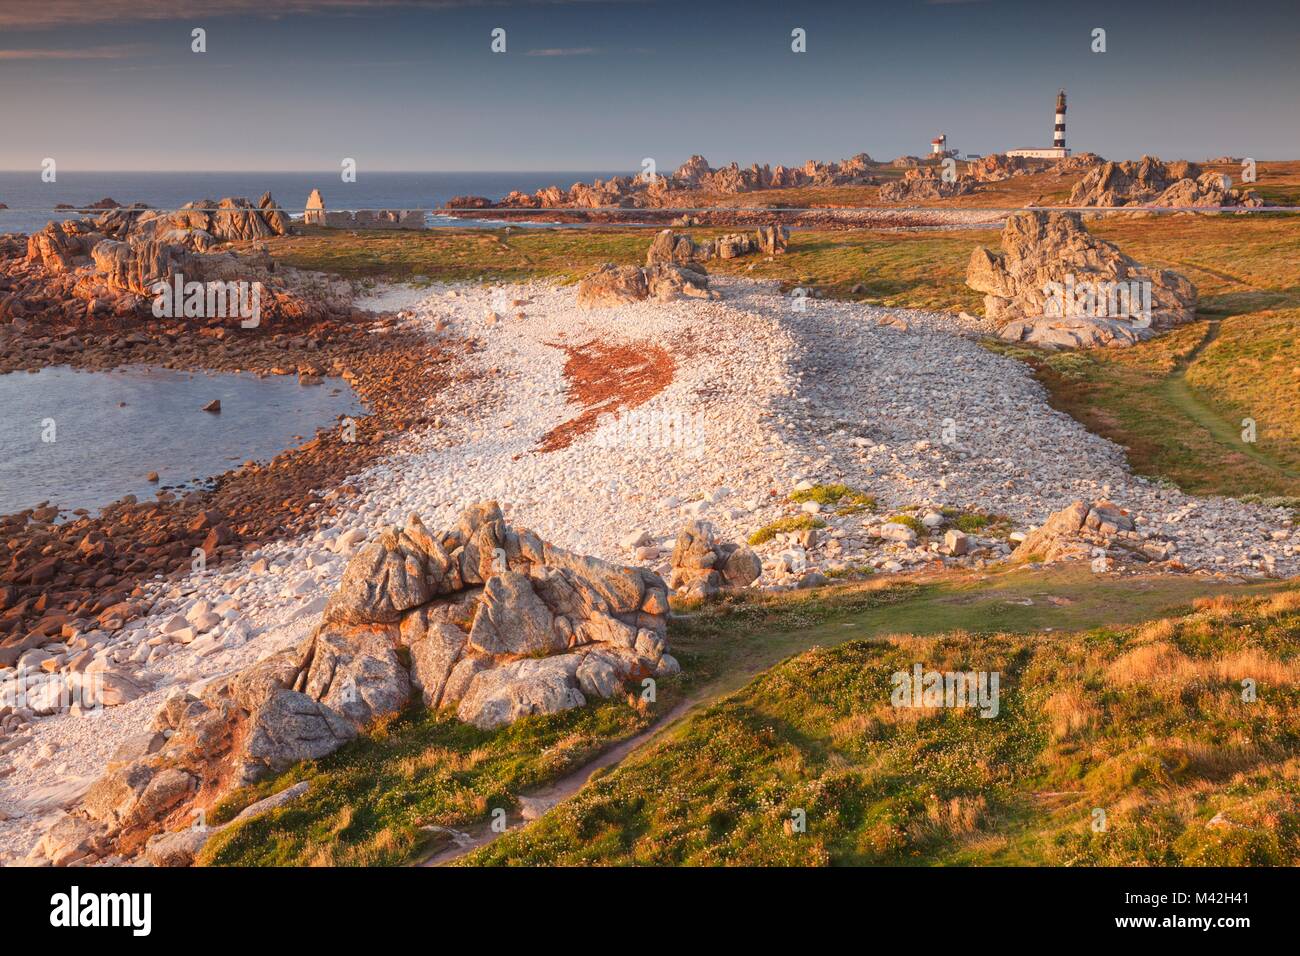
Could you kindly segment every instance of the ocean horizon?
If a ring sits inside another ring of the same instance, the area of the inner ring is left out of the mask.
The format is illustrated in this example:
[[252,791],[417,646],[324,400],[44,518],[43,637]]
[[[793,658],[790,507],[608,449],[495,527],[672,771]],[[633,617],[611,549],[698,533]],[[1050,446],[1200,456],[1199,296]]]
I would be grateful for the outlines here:
[[[269,189],[279,206],[292,215],[300,215],[312,190],[319,188],[328,208],[338,210],[387,209],[437,209],[457,195],[481,195],[497,201],[513,189],[528,192],[555,185],[567,188],[576,183],[619,175],[633,175],[637,170],[611,171],[366,172],[363,167],[353,183],[341,183],[339,170],[292,172],[157,171],[153,172],[59,170],[55,183],[42,182],[40,170],[0,171],[0,201],[10,208],[0,210],[0,233],[30,233],[41,230],[48,222],[77,217],[76,211],[54,209],[59,203],[83,207],[108,197],[126,206],[140,201],[158,209],[175,209],[195,200],[242,196],[254,201]],[[430,225],[473,225],[473,220],[429,216]]]

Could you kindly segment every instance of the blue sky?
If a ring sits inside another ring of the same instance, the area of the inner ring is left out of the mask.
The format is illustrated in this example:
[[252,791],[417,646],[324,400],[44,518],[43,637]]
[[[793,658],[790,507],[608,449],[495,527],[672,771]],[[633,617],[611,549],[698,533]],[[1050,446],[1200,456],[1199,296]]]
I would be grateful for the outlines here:
[[[717,165],[730,161],[795,164],[868,152],[878,159],[920,153],[939,131],[964,151],[980,153],[1050,142],[1054,91],[1069,89],[1069,146],[1123,159],[1147,153],[1196,159],[1223,154],[1300,158],[1300,5],[1292,0],[1253,0],[1230,18],[1221,2],[975,0],[808,3],[654,0],[494,3],[405,0],[0,0],[0,169],[36,169],[47,155],[67,169],[326,170],[353,156],[362,170],[639,170],[643,156],[667,170],[697,151]],[[207,53],[190,52],[192,28],[207,29]],[[807,30],[807,53],[790,52],[790,30]],[[508,53],[490,52],[490,32],[506,29]],[[1107,29],[1107,53],[1089,50],[1094,27]]]

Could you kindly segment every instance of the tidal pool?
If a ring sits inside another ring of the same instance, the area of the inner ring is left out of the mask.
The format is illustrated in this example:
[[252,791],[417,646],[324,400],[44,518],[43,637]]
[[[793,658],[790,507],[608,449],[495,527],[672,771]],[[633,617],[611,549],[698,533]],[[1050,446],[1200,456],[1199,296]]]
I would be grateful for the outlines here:
[[[84,508],[92,512],[130,493],[149,501],[161,487],[190,487],[250,459],[262,462],[314,435],[317,428],[331,426],[341,417],[365,414],[351,387],[339,379],[326,379],[319,385],[301,386],[296,376],[257,376],[245,373],[203,373],[134,366],[107,372],[53,367],[34,373],[17,372],[0,375],[0,514],[8,514],[47,501],[65,510]],[[201,410],[214,399],[221,401],[219,414]],[[149,472],[158,472],[158,483],[146,480]]]

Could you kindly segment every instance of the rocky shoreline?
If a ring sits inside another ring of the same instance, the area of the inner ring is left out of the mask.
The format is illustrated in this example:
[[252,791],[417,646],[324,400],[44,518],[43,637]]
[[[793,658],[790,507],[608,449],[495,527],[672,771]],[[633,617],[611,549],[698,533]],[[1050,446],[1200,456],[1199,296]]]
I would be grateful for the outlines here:
[[428,422],[428,400],[456,375],[452,365],[464,346],[411,334],[396,317],[357,312],[345,321],[325,320],[278,332],[274,327],[211,336],[212,327],[127,325],[108,331],[55,330],[35,337],[4,339],[8,370],[63,365],[92,370],[138,365],[208,371],[241,371],[267,375],[293,375],[307,383],[335,374],[353,387],[369,411],[350,426],[347,441],[338,423],[263,465],[250,462],[214,478],[210,488],[177,495],[160,490],[155,501],[120,500],[95,515],[60,513],[56,503],[0,517],[0,536],[6,541],[5,567],[0,573],[0,666],[11,666],[20,654],[54,635],[69,638],[110,621],[121,627],[138,613],[139,587],[153,578],[189,571],[195,548],[202,548],[210,566],[235,557],[242,549],[300,533],[346,504],[348,487],[338,484],[387,452],[398,435]]

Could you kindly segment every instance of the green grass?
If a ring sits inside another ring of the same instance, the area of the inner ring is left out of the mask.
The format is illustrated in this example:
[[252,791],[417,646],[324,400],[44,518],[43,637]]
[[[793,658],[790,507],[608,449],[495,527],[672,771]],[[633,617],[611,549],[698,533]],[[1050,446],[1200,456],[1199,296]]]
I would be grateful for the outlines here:
[[898,524],[911,529],[919,536],[927,536],[930,530],[924,525],[922,521],[913,515],[901,514],[893,516],[888,519],[888,523]]
[[813,501],[823,506],[833,507],[838,515],[848,515],[874,511],[877,506],[877,499],[871,495],[841,483],[815,485],[811,488],[796,490],[789,495],[789,500],[796,503]]
[[[1203,600],[1192,613],[1132,628],[1100,627],[1073,634],[952,633],[852,641],[801,652],[690,719],[667,738],[592,784],[532,826],[514,831],[468,857],[468,864],[822,865],[831,864],[920,865],[1296,865],[1300,858],[1300,594],[1293,590],[1268,597]],[[1000,677],[999,714],[987,720],[966,709],[892,707],[892,675],[920,662],[926,669],[997,672]],[[1243,677],[1256,680],[1257,700],[1242,701]],[[806,817],[806,833],[790,832],[798,810]],[[1105,813],[1105,830],[1092,829],[1098,808]]]
[[213,823],[224,822],[255,801],[302,780],[310,781],[309,793],[289,805],[216,834],[198,860],[205,865],[388,865],[405,863],[429,853],[434,839],[423,826],[467,827],[489,818],[492,808],[513,808],[519,795],[546,785],[587,763],[614,742],[635,735],[685,698],[726,694],[783,659],[813,646],[899,631],[933,633],[958,627],[985,634],[1122,623],[1153,616],[1221,586],[1190,578],[1109,578],[1073,568],[1046,572],[991,575],[952,575],[906,583],[885,580],[800,592],[734,594],[696,614],[670,621],[670,646],[685,668],[681,677],[659,682],[657,704],[645,714],[616,699],[551,716],[527,718],[501,730],[482,731],[457,721],[452,714],[414,710],[378,724],[360,739],[322,760],[307,763],[229,796],[209,815]]
[[779,534],[797,531],[818,529],[826,527],[826,522],[806,514],[782,517],[766,525],[754,532],[748,540],[750,545],[759,545],[771,540]]
[[460,722],[449,709],[439,713],[417,709],[376,725],[364,736],[323,760],[307,762],[260,784],[231,793],[209,816],[213,824],[227,821],[252,802],[302,780],[310,781],[309,793],[282,808],[216,833],[204,848],[198,862],[204,865],[276,866],[303,865],[391,865],[405,863],[426,850],[432,837],[422,826],[466,826],[489,817],[493,808],[514,809],[518,794],[550,782],[588,762],[614,742],[637,734],[679,700],[691,677],[658,681],[656,704],[643,714],[623,700],[595,701],[588,706],[552,715],[525,718],[505,728],[488,732]]
[[[1125,446],[1131,466],[1140,474],[1167,479],[1187,491],[1198,494],[1300,496],[1300,380],[1295,378],[1296,338],[1300,333],[1300,313],[1239,316],[1217,322],[1198,322],[1129,349],[1052,354],[1011,351],[1030,362],[1048,389],[1052,404],[1080,420],[1086,427]],[[1243,420],[1255,420],[1255,443],[1243,441]]]

